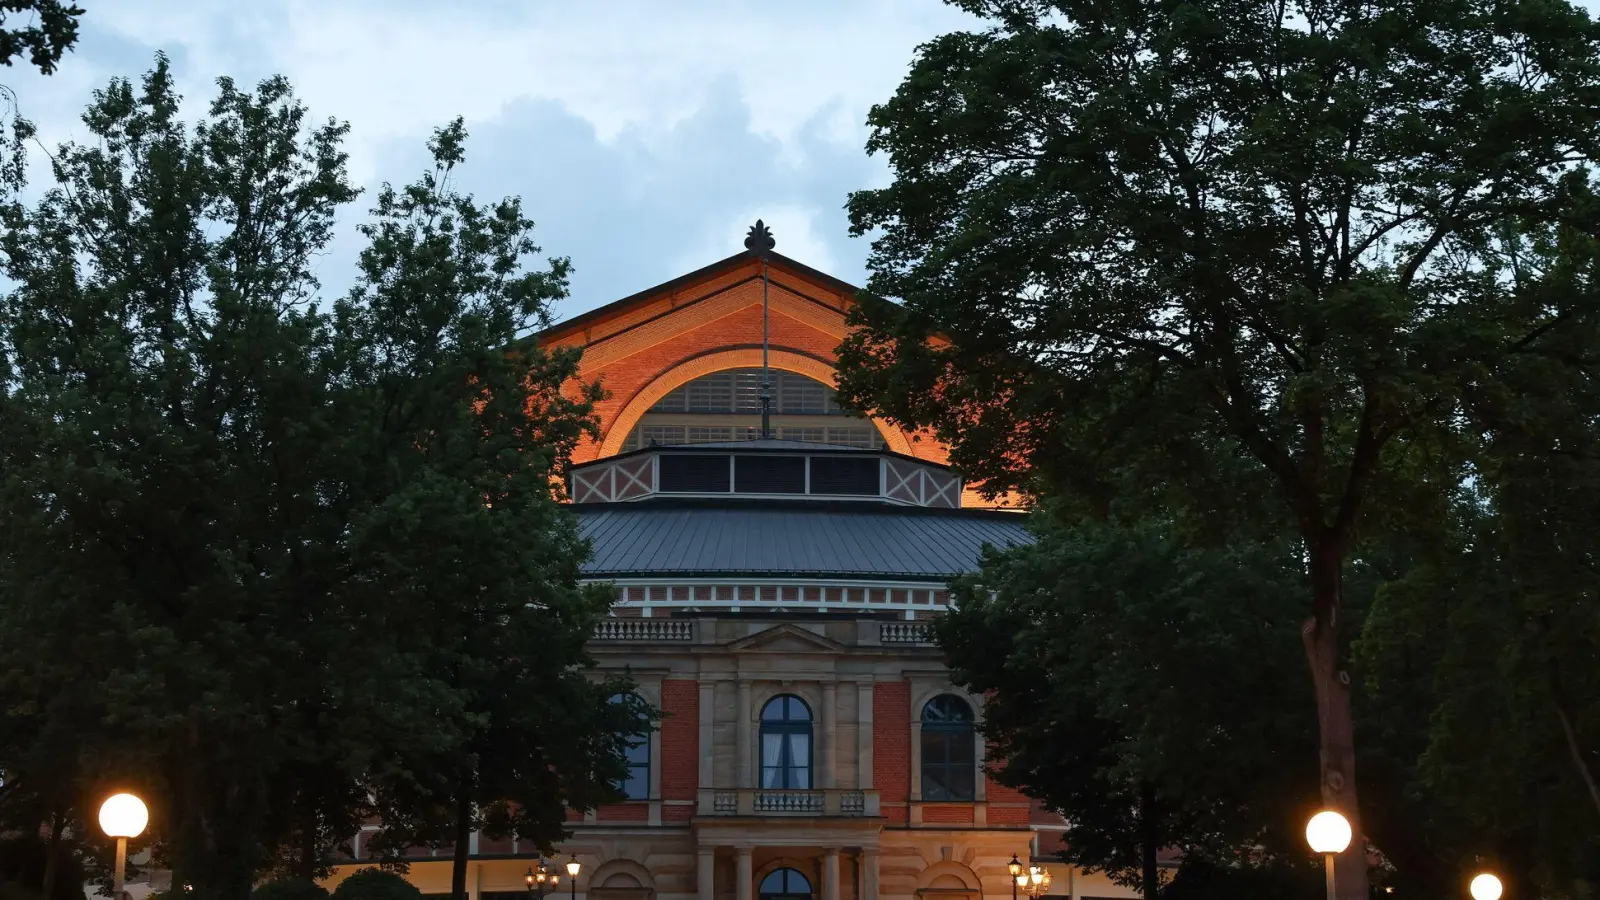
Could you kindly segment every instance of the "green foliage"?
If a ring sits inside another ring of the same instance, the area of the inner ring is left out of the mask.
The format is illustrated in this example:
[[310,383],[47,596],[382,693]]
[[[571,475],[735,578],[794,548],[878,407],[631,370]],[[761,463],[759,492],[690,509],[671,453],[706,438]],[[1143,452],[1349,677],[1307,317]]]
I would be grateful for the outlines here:
[[[1600,548],[1600,398],[1586,361],[1600,341],[1594,323],[1585,321],[1562,330],[1560,353],[1510,356],[1471,395],[1466,411],[1481,444],[1475,455],[1476,478],[1462,496],[1441,539],[1405,577],[1384,587],[1356,649],[1371,701],[1368,706],[1374,740],[1386,753],[1376,764],[1394,769],[1407,791],[1395,801],[1410,808],[1412,827],[1448,872],[1489,864],[1552,897],[1595,897],[1600,851],[1593,823],[1600,807],[1600,597],[1596,595],[1594,561]],[[1536,233],[1514,242],[1524,291],[1593,303],[1597,254],[1593,237]]]
[[337,900],[420,900],[422,892],[402,877],[392,872],[376,868],[368,868],[357,872],[339,883],[332,895]]
[[314,882],[298,878],[279,878],[265,883],[255,888],[250,895],[253,900],[326,900],[330,892]]
[[1248,859],[1254,867],[1299,863],[1304,811],[1315,806],[1313,720],[1302,683],[1281,676],[1296,665],[1298,569],[1291,545],[1229,544],[1204,548],[1184,547],[1164,524],[1073,522],[1037,514],[1038,544],[988,556],[979,574],[956,584],[957,605],[935,626],[958,683],[988,696],[983,729],[1003,764],[994,776],[1067,813],[1066,853],[1071,861],[1105,871],[1118,882],[1138,887],[1159,849],[1182,848],[1189,863],[1229,864]]
[[437,166],[412,184],[379,192],[355,290],[332,304],[319,303],[315,272],[337,213],[357,195],[346,179],[342,123],[312,124],[282,78],[243,92],[225,78],[201,123],[184,124],[165,58],[137,86],[119,79],[97,94],[84,119],[94,141],[60,148],[53,163],[56,186],[31,206],[19,201],[21,165],[10,170],[1,241],[10,288],[0,308],[0,759],[7,794],[0,803],[33,828],[53,815],[84,817],[109,787],[134,788],[150,802],[157,860],[202,896],[245,898],[260,874],[325,875],[337,847],[379,810],[400,827],[435,821],[438,798],[514,810],[503,826],[546,842],[559,836],[567,807],[593,805],[621,770],[620,712],[604,701],[618,685],[590,683],[583,647],[610,596],[576,584],[586,547],[556,495],[572,444],[591,431],[594,388],[575,383],[577,354],[518,344],[566,291],[566,260],[535,266],[531,226],[515,199],[480,205],[450,186],[466,137],[459,121],[439,131],[431,146]]
[[[1478,464],[1478,435],[1465,425],[1514,358],[1559,359],[1587,374],[1592,364],[1593,296],[1523,270],[1517,234],[1546,234],[1556,243],[1592,233],[1596,210],[1587,162],[1600,155],[1600,30],[1569,3],[1266,3],[1253,0],[1139,3],[964,0],[958,5],[988,20],[984,31],[945,35],[923,46],[895,97],[872,111],[870,148],[889,157],[894,183],[850,198],[853,230],[874,235],[869,286],[882,300],[865,299],[841,351],[841,392],[847,401],[940,437],[967,478],[1107,516],[1164,512],[1191,538],[1209,531],[1270,542],[1293,536],[1304,548],[1304,645],[1319,698],[1324,801],[1355,815],[1351,703],[1345,675],[1351,559],[1406,556],[1393,537],[1436,532]],[[1341,860],[1340,897],[1366,897],[1360,842]],[[1219,460],[1222,488],[1206,488],[1202,473]]]
[[[25,54],[30,64],[45,74],[51,74],[62,57],[78,40],[78,19],[85,11],[74,3],[65,3],[60,0],[9,0],[0,11],[0,63],[11,67],[14,59]],[[22,27],[6,27],[25,17],[27,21]]]

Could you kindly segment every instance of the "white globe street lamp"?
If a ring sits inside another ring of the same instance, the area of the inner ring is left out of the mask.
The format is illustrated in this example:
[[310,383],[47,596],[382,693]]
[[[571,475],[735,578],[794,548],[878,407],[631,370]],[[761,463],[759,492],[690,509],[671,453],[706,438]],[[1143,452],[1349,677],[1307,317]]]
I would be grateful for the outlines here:
[[1327,900],[1336,900],[1335,879],[1335,857],[1347,849],[1353,836],[1351,827],[1347,819],[1336,811],[1326,810],[1314,815],[1307,824],[1306,838],[1313,851],[1325,855],[1325,879]]
[[148,823],[148,809],[141,799],[130,793],[118,793],[105,800],[98,813],[99,824],[104,832],[117,840],[114,876],[113,900],[122,900],[125,873],[127,840],[142,834]]
[[1495,874],[1484,872],[1473,878],[1469,886],[1469,890],[1473,900],[1500,900],[1503,892],[1503,884]]

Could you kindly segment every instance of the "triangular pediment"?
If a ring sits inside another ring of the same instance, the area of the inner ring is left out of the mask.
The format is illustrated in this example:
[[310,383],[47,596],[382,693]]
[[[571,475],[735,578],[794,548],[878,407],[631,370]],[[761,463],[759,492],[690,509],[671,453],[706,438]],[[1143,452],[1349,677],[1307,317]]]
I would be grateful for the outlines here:
[[759,305],[763,270],[769,275],[772,307],[812,327],[842,334],[844,317],[853,303],[857,288],[779,254],[773,254],[765,271],[757,257],[742,252],[689,274],[581,314],[557,324],[541,334],[540,341],[548,345],[568,345],[592,348],[641,329],[652,332],[702,325],[752,303]]
[[824,652],[838,652],[846,649],[842,644],[792,624],[782,624],[728,643],[727,648],[733,651],[789,653]]

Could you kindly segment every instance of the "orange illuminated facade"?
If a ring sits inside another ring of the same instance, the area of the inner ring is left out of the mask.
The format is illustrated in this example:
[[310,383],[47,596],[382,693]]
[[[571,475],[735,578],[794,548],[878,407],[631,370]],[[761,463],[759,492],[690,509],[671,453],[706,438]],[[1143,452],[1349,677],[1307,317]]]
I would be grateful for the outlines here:
[[[984,700],[952,685],[927,625],[949,602],[948,581],[975,566],[983,548],[1031,541],[1020,514],[981,504],[934,440],[841,409],[833,394],[836,354],[856,292],[851,286],[779,254],[747,251],[555,326],[539,337],[545,345],[581,348],[583,381],[598,381],[609,394],[597,407],[601,436],[576,452],[567,495],[594,550],[584,576],[615,586],[617,605],[590,645],[602,669],[631,674],[642,697],[665,714],[656,731],[637,737],[622,802],[574,817],[557,861],[574,854],[582,867],[576,885],[563,882],[559,892],[593,900],[834,900],[1011,897],[1010,859],[1030,860],[1062,822],[988,776],[980,730]],[[532,846],[478,837],[468,888],[474,900],[526,897],[523,873],[538,857]],[[428,895],[448,892],[449,850],[416,849],[409,877]],[[1093,876],[1054,865],[1053,897],[1134,896]],[[334,882],[364,864],[359,836]],[[770,429],[762,435],[763,393]]]

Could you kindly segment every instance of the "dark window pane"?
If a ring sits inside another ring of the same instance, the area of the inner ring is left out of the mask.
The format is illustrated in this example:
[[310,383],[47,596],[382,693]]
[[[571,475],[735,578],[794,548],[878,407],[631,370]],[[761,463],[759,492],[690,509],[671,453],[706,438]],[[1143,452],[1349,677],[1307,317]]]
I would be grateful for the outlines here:
[[659,456],[660,492],[675,492],[712,493],[729,491],[729,457],[725,455],[669,454]]
[[741,493],[805,493],[805,458],[781,456],[740,456],[735,458],[735,491]]
[[877,457],[811,457],[810,490],[811,494],[874,495],[880,493],[880,463]]

